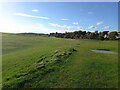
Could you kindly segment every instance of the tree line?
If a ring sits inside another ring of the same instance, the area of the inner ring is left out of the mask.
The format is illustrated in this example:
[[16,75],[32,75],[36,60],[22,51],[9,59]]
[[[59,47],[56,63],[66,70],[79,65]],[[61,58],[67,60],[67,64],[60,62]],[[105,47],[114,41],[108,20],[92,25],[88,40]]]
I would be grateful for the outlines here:
[[115,31],[111,31],[110,33],[110,31],[106,31],[100,32],[96,31],[92,32],[88,31],[89,32],[85,31],[83,31],[79,30],[81,31],[68,32],[62,33],[55,32],[57,33],[50,33],[49,36],[57,37],[60,38],[64,38],[77,39],[91,39],[104,40],[120,40],[120,32]]

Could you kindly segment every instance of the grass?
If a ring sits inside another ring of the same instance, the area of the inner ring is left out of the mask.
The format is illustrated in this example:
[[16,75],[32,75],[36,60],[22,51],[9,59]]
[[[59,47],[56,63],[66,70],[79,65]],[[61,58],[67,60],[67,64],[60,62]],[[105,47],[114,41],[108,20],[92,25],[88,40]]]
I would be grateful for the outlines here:
[[116,52],[118,52],[118,42],[116,41],[106,41],[86,40],[82,40],[66,39],[50,37],[30,36],[17,35],[11,34],[5,34],[5,32],[2,36],[3,40],[3,57],[2,55],[3,61],[3,88],[13,88],[17,87],[30,88],[117,88],[118,86],[118,58],[118,54],[95,53],[95,52],[90,51],[90,49],[97,49],[108,50]]

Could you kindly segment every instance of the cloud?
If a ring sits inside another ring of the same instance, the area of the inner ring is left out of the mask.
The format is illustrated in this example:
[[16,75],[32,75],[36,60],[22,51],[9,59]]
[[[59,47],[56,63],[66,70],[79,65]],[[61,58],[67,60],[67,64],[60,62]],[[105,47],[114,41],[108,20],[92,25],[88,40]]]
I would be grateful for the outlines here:
[[0,28],[0,32],[15,33],[27,33],[31,32],[36,33],[47,33],[45,34],[56,32],[64,33],[65,32],[70,32],[70,30],[64,29],[51,29],[45,26],[47,25],[40,23],[35,23],[31,25],[30,24],[26,25],[22,24],[19,24],[15,22],[3,19],[0,20],[0,26],[1,24]]
[[63,18],[60,20],[64,20],[65,21],[70,19]]
[[87,28],[89,29],[96,29],[98,28],[94,26],[90,26],[90,27]]
[[66,26],[65,28],[70,29],[74,28],[71,26]]
[[78,22],[74,22],[71,24],[80,24]]
[[50,25],[56,27],[60,27],[69,29],[74,28],[72,26],[62,25],[51,23],[49,23]]
[[26,17],[30,17],[37,18],[46,19],[50,19],[47,17],[42,17],[30,15],[22,13],[15,13],[12,15],[16,15]]
[[93,12],[89,11],[88,13],[89,15],[93,14]]
[[97,22],[96,25],[100,25],[104,23],[102,22]]
[[26,32],[24,31],[29,32],[33,32],[35,31],[31,28],[32,27],[28,25],[24,25],[18,24],[16,23],[5,19],[1,19],[0,24],[1,25],[0,28],[1,32],[6,32],[17,33]]
[[40,33],[45,33],[46,34],[56,32],[62,33],[66,32],[70,32],[70,30],[64,29],[51,29],[47,27],[45,27],[47,26],[41,23],[37,23],[31,26],[31,28],[35,31],[33,32]]
[[52,23],[49,23],[51,26],[60,27],[62,26],[57,24]]
[[34,9],[33,8],[32,12],[38,12],[40,10]]
[[105,26],[104,29],[109,29],[111,27],[109,26]]
[[89,30],[89,32],[93,32],[92,33],[96,31]]
[[75,27],[78,29],[86,29],[83,27]]

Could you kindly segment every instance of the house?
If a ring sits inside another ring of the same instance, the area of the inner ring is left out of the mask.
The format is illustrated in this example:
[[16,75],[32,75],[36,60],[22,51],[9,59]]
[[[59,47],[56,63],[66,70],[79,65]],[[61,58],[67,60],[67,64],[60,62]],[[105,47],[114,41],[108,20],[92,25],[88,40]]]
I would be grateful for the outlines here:
[[105,33],[104,38],[107,39],[108,37],[107,33],[106,35]]
[[118,32],[118,36],[116,36],[116,39],[120,40],[120,32]]

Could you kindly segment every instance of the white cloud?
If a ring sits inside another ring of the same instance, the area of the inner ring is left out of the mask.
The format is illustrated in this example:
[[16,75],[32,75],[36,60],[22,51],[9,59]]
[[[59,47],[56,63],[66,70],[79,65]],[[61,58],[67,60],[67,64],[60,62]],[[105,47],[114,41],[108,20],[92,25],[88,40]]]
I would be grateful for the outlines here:
[[109,26],[105,26],[104,29],[109,29],[111,27]]
[[62,25],[51,23],[49,23],[50,25],[56,27],[60,27],[69,29],[74,28],[72,26]]
[[34,9],[33,8],[32,12],[38,12],[40,10]]
[[15,15],[27,17],[31,17],[44,19],[50,19],[47,17],[42,17],[30,15],[22,13],[16,13],[12,14]]
[[66,26],[65,28],[70,29],[74,28],[71,26]]
[[74,22],[71,24],[80,24],[78,22]]
[[97,22],[96,25],[100,25],[104,23],[102,22]]
[[90,26],[90,27],[87,28],[89,29],[96,29],[98,28],[94,26]]
[[64,29],[51,29],[47,27],[43,24],[41,23],[37,23],[30,25],[18,24],[14,22],[3,19],[0,20],[0,26],[1,24],[0,28],[0,32],[15,33],[26,33],[24,32],[29,33],[29,32],[38,33],[47,33],[45,34],[49,33],[58,32],[62,33],[66,32],[70,32],[70,30]]
[[89,32],[93,32],[92,33],[96,31],[89,30]]
[[3,32],[9,32],[14,33],[23,32],[27,31],[25,32],[34,32],[34,30],[30,27],[32,26],[18,24],[14,22],[8,20],[2,19],[1,19],[0,23],[1,27],[0,25],[0,31]]
[[77,29],[86,29],[83,27],[77,27]]
[[70,19],[62,18],[61,20],[62,20],[66,21]]
[[71,30],[65,29],[54,29],[49,33],[55,32],[53,33],[57,32],[60,33],[71,32]]
[[45,33],[46,34],[56,32],[63,33],[67,31],[68,32],[70,32],[70,30],[64,29],[53,29],[47,28],[44,24],[38,23],[32,26],[32,27],[34,30],[34,32],[39,33]]
[[51,26],[60,27],[62,26],[57,24],[52,23],[49,23]]

